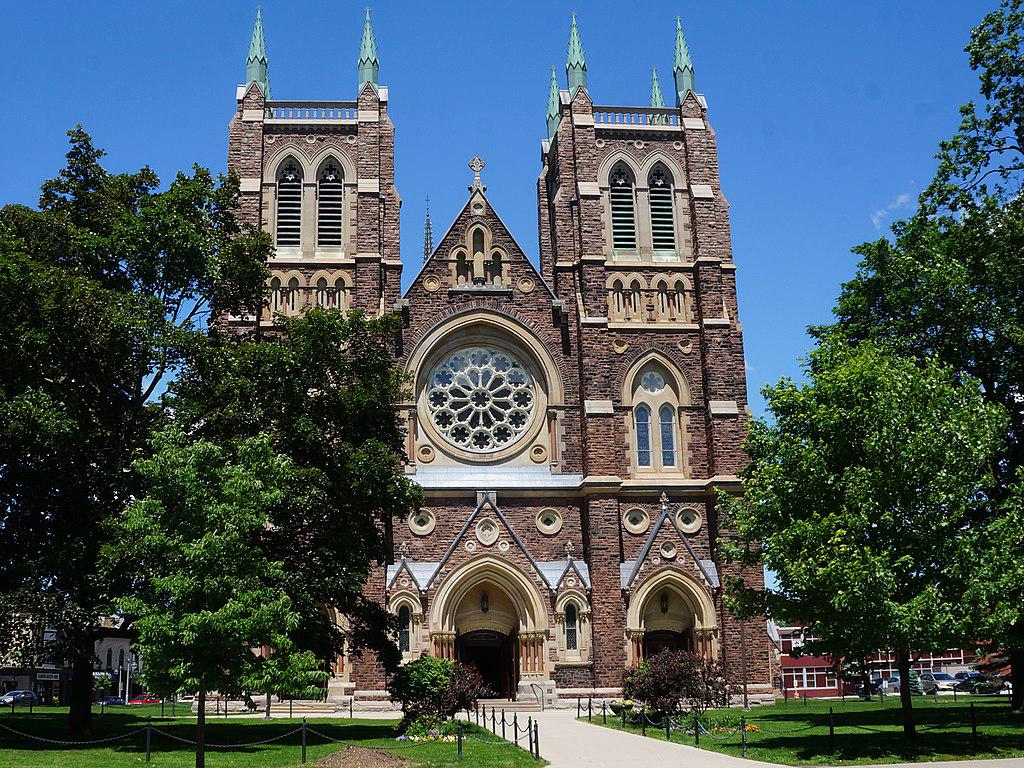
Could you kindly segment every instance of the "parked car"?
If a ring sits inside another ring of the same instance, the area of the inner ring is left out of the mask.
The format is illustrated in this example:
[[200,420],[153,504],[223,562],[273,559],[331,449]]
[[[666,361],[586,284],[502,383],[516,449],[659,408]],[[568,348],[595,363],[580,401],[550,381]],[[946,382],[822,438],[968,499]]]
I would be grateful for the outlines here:
[[136,705],[159,704],[161,700],[160,698],[149,694],[141,694],[129,700],[129,705]]
[[872,678],[866,683],[861,683],[855,687],[854,692],[860,696],[871,696],[876,695],[882,690],[883,682],[882,678]]
[[1006,681],[1001,677],[981,674],[971,679],[969,692],[973,694],[987,694],[989,695],[1002,693],[1007,685]]
[[102,699],[102,704],[105,706],[122,706],[126,704],[123,698],[119,696],[109,696]]
[[[920,694],[932,695],[938,693],[938,688],[937,683],[933,680],[927,680],[917,672],[912,670],[911,677],[916,677],[920,684],[921,689],[919,692],[914,690],[913,682],[911,685],[911,692],[915,695],[922,695]],[[883,689],[886,694],[898,694],[901,690],[901,679],[898,677],[891,677],[886,680]]]
[[981,674],[980,672],[974,671],[962,671],[955,674],[954,676],[957,680],[962,681],[966,681]]
[[925,685],[927,692],[928,683],[934,683],[936,689],[938,693],[948,692],[952,692],[954,688],[959,682],[956,678],[947,673],[935,672],[926,672],[921,674],[922,683]]
[[878,690],[885,694],[899,693],[899,685],[900,681],[898,677],[888,677],[880,680],[879,683]]
[[38,704],[39,700],[37,695],[34,692],[26,690],[15,690],[7,693],[0,697],[0,706],[6,707],[15,706],[26,706]]

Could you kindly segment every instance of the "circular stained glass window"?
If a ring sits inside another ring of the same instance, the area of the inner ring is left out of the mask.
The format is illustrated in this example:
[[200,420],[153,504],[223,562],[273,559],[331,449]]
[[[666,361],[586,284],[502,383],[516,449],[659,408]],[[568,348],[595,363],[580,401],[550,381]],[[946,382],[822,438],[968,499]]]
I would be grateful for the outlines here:
[[446,440],[457,447],[476,453],[493,452],[509,446],[521,437],[530,425],[536,402],[533,380],[526,368],[509,353],[490,347],[473,347],[459,350],[446,357],[432,369],[427,385],[426,404],[433,424]]
[[641,378],[641,387],[646,391],[653,394],[661,392],[665,387],[665,381],[662,375],[656,371],[647,371]]

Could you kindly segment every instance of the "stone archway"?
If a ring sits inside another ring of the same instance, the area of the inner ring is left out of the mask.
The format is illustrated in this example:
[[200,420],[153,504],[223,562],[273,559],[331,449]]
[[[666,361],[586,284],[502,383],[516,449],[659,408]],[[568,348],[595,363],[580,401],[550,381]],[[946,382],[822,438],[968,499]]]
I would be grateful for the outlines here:
[[547,662],[548,616],[540,591],[530,579],[511,563],[489,555],[468,562],[445,579],[434,599],[431,614],[431,635],[435,656],[460,660],[475,665],[488,685],[500,696],[513,698],[520,687],[548,679]]
[[717,654],[717,628],[714,607],[707,590],[689,574],[674,568],[668,568],[656,573],[645,581],[631,598],[627,616],[628,657],[632,664],[638,664],[645,657],[664,649],[677,649],[693,651],[706,658],[715,658]]

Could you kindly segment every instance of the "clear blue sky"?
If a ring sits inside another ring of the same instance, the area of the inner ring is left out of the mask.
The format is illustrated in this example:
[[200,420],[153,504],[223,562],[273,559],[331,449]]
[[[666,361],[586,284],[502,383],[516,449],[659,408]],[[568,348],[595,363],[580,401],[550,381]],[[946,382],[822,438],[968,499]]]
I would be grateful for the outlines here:
[[[963,50],[970,29],[996,1],[920,0],[841,2],[517,2],[387,2],[373,5],[382,83],[390,86],[392,116],[397,128],[396,174],[403,205],[402,238],[407,281],[414,275],[421,258],[424,197],[429,194],[438,236],[465,202],[469,157],[482,154],[490,197],[530,257],[537,258],[536,185],[551,65],[557,65],[562,86],[570,10],[577,12],[587,58],[590,92],[596,104],[646,105],[651,66],[658,67],[663,85],[671,82],[674,16],[681,15],[696,68],[698,90],[706,94],[719,143],[722,184],[730,205],[753,408],[761,412],[760,386],[799,371],[797,359],[809,346],[805,326],[827,320],[839,284],[853,273],[851,245],[883,235],[893,219],[905,213],[932,173],[935,145],[957,125],[957,107],[978,91]],[[35,203],[39,182],[60,168],[67,128],[80,121],[109,152],[109,168],[126,171],[148,163],[165,179],[195,162],[222,171],[236,84],[241,81],[256,2],[248,0],[189,2],[38,2],[6,4],[0,32],[0,69],[5,101],[0,127],[0,202]],[[363,3],[265,0],[264,13],[273,96],[287,99],[354,99]]]

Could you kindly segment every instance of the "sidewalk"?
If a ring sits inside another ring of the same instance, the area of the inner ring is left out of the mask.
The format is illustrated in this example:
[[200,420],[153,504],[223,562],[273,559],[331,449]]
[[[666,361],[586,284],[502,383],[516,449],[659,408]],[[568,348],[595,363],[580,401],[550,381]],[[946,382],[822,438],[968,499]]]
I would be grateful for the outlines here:
[[[685,745],[670,743],[578,721],[575,717],[575,710],[550,710],[532,715],[539,724],[540,755],[549,761],[552,768],[653,768],[657,766],[695,768],[752,768],[774,764],[734,757]],[[1024,768],[1024,757],[998,760],[972,760],[945,762],[925,762],[905,764],[886,764],[883,768]]]

